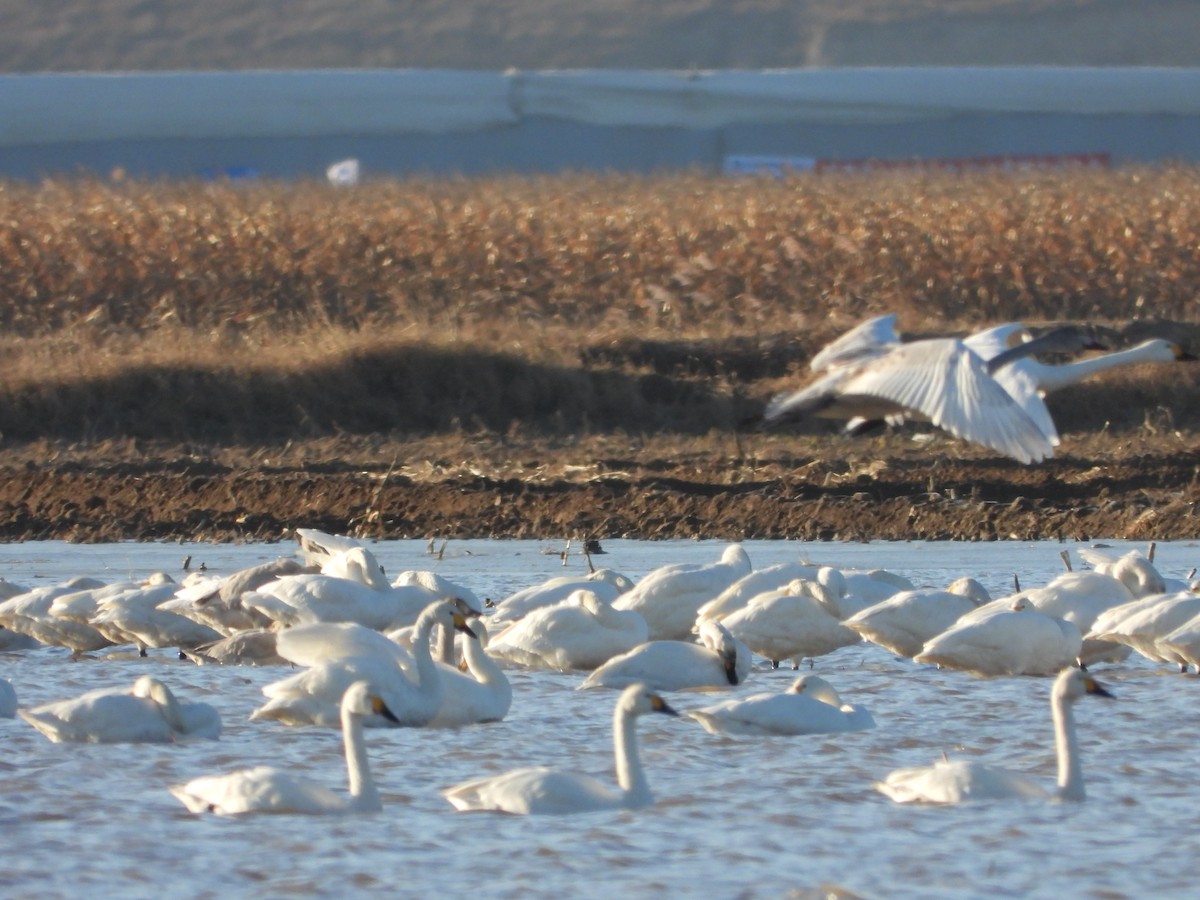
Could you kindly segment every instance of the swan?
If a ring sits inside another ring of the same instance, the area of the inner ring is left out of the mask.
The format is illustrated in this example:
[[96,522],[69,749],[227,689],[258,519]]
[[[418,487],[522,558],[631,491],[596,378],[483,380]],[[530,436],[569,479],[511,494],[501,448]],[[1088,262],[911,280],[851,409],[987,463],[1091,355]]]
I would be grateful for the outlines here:
[[717,704],[689,711],[687,715],[695,719],[711,734],[770,735],[795,735],[860,731],[875,727],[873,717],[866,709],[842,703],[840,696],[828,682],[818,676],[807,674],[799,676],[785,693],[759,693],[740,699],[730,699]]
[[62,595],[78,591],[103,587],[105,583],[94,578],[79,576],[58,584],[36,588],[9,598],[0,603],[0,625],[14,633],[26,636],[40,642],[38,635],[45,628],[57,629],[62,627],[58,621],[51,621],[50,609],[54,599]]
[[173,647],[188,648],[222,639],[222,634],[209,626],[162,607],[175,597],[178,585],[163,572],[146,584],[107,598],[99,604],[98,612],[90,620],[90,624],[116,644],[133,643],[140,649]]
[[1161,650],[1179,660],[1181,668],[1191,665],[1200,670],[1200,616],[1197,616],[1160,638],[1158,644]]
[[611,603],[621,594],[633,588],[634,584],[631,579],[611,569],[601,568],[584,577],[562,576],[516,591],[499,602],[491,618],[499,636],[498,626],[515,622],[537,609],[554,605],[565,600],[578,590],[586,590]]
[[106,743],[164,743],[193,738],[218,739],[221,731],[221,719],[216,709],[207,703],[180,703],[165,684],[150,676],[141,676],[131,688],[103,689],[89,692],[72,699],[45,704],[28,710],[19,710],[19,715],[53,742]]
[[868,321],[817,354],[810,364],[819,377],[803,389],[774,396],[762,412],[765,423],[787,418],[810,416],[841,418],[856,416],[872,421],[898,415],[927,421],[969,443],[975,443],[1029,465],[1054,455],[1050,438],[987,369],[987,363],[960,338],[937,338],[901,343],[894,339],[894,315]]
[[780,660],[817,657],[859,642],[861,637],[842,623],[838,609],[830,603],[831,598],[824,592],[814,588],[815,583],[798,579],[784,588],[766,593],[752,599],[748,605],[724,617],[720,622],[734,638],[742,642],[753,652],[770,660],[776,669]]
[[1185,667],[1190,660],[1162,642],[1165,637],[1200,616],[1200,595],[1188,590],[1153,595],[1111,610],[1112,615],[1097,625],[1087,637],[1095,640],[1115,642],[1126,646],[1152,661],[1179,664]]
[[650,713],[678,715],[661,696],[642,684],[634,684],[624,689],[616,704],[613,722],[614,750],[617,778],[617,787],[591,776],[544,767],[517,769],[506,773],[464,783],[443,791],[443,795],[458,811],[488,810],[519,814],[566,814],[607,810],[644,808],[654,803],[638,750],[635,722],[639,716]]
[[322,786],[295,778],[291,773],[269,766],[261,766],[221,775],[199,777],[185,784],[169,787],[170,792],[193,813],[210,812],[221,815],[239,815],[249,813],[335,814],[377,812],[382,809],[381,799],[371,774],[363,737],[363,718],[369,714],[391,718],[391,711],[379,695],[374,693],[366,681],[358,681],[347,689],[340,703],[340,713],[349,782],[349,796],[343,797]]
[[926,642],[950,628],[965,614],[977,608],[981,601],[988,598],[986,590],[973,579],[961,579],[944,590],[928,588],[902,591],[883,601],[866,608],[844,620],[843,624],[863,638],[905,658],[911,658],[920,653]]
[[198,664],[261,666],[287,665],[289,661],[277,652],[277,633],[268,629],[251,629],[228,636],[210,644],[203,644],[183,651],[185,657]]
[[0,718],[13,718],[17,715],[18,701],[15,690],[10,682],[3,678],[0,678]]
[[611,659],[590,673],[578,689],[609,688],[623,688],[633,683],[647,683],[653,690],[668,691],[725,689],[743,683],[750,674],[753,654],[742,642],[733,637],[723,623],[710,621],[703,624],[699,644],[685,641],[650,641]]
[[699,609],[706,602],[713,599],[733,583],[751,571],[751,561],[741,544],[731,544],[725,548],[718,562],[705,564],[671,564],[652,570],[632,588],[613,601],[614,608],[639,612],[647,623],[650,640],[685,640],[689,638]]
[[1074,623],[1039,612],[1026,598],[1018,597],[1008,607],[980,608],[962,617],[948,629],[928,641],[913,660],[919,663],[931,663],[945,668],[965,670],[980,675],[1048,675],[1060,671],[1078,658],[1082,647],[1082,635]]
[[512,687],[507,677],[490,653],[487,626],[479,619],[472,621],[471,629],[476,638],[464,637],[463,657],[467,672],[462,672],[456,667],[438,661],[443,696],[440,709],[429,723],[428,727],[461,727],[466,725],[502,721],[508,712],[512,701]]
[[241,596],[283,576],[315,572],[315,568],[293,559],[284,558],[240,569],[224,577],[194,573],[184,580],[173,599],[159,607],[185,616],[210,627],[227,636],[240,632],[265,626],[270,621],[243,606]]
[[648,626],[637,611],[613,609],[611,601],[591,590],[578,588],[560,603],[535,609],[502,631],[488,648],[491,654],[504,661],[533,668],[593,670],[615,656],[629,651],[648,640]]
[[[319,573],[307,573],[284,576],[243,594],[241,600],[243,606],[282,626],[289,626],[322,622],[355,622],[379,632],[413,624],[428,605],[448,595],[426,586],[419,578],[395,586],[388,582],[379,563],[368,549],[356,546],[332,558]],[[478,613],[478,602],[467,601],[467,605]]]
[[1085,800],[1084,782],[1072,708],[1077,699],[1089,695],[1111,698],[1112,694],[1101,684],[1082,670],[1069,668],[1057,675],[1051,693],[1051,701],[1058,765],[1057,788],[1051,793],[1039,782],[1020,774],[982,764],[973,760],[940,761],[929,767],[904,768],[894,771],[875,787],[898,803],[918,802],[941,804],[952,804],[969,800],[992,799],[1042,798],[1070,801]]
[[[251,713],[251,720],[273,719],[290,725],[336,725],[340,718],[340,702],[349,686],[360,679],[369,681],[391,711],[390,722],[416,728],[428,724],[441,708],[444,686],[439,670],[432,657],[430,638],[435,626],[442,625],[475,637],[456,605],[446,601],[436,601],[427,606],[417,623],[410,661],[406,651],[383,636],[355,623],[327,623],[290,629],[278,635],[277,648],[284,657],[299,656],[293,651],[292,642],[306,639],[306,631],[320,629],[321,637],[310,645],[327,638],[331,624],[339,624],[340,637],[336,639],[340,646],[358,648],[355,656],[331,656],[292,676],[265,686],[262,691],[269,701]],[[385,717],[371,716],[365,723],[369,726],[385,725]]]

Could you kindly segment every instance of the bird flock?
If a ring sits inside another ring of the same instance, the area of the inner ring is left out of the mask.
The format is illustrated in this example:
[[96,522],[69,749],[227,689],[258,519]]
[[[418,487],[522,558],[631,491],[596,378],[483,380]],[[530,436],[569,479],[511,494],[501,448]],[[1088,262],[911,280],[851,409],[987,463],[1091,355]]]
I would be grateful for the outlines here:
[[[382,803],[367,760],[365,729],[482,727],[504,719],[517,701],[507,672],[545,670],[579,674],[578,690],[618,690],[612,721],[615,780],[538,764],[448,787],[442,793],[453,808],[527,814],[559,814],[649,806],[654,798],[639,754],[636,722],[656,713],[701,726],[697,733],[759,737],[861,732],[875,726],[875,712],[845,701],[830,682],[808,670],[784,692],[734,692],[759,670],[790,662],[792,669],[864,640],[914,662],[988,677],[1049,676],[1059,775],[1055,788],[972,760],[949,759],[884,775],[875,787],[896,802],[951,803],[1009,796],[1080,800],[1085,796],[1072,704],[1086,696],[1111,696],[1088,668],[1136,653],[1181,670],[1200,666],[1200,583],[1163,577],[1149,554],[1108,555],[1096,548],[1079,551],[1088,568],[1076,571],[1065,553],[1066,571],[1044,584],[995,598],[975,579],[966,576],[945,587],[920,585],[887,570],[847,570],[800,561],[754,569],[744,547],[732,543],[712,562],[660,566],[636,582],[607,568],[532,585],[494,602],[433,572],[409,570],[389,580],[371,549],[354,539],[300,528],[297,556],[221,576],[192,572],[179,583],[163,572],[139,582],[102,583],[86,577],[32,590],[2,583],[0,649],[25,653],[51,644],[77,656],[115,648],[170,648],[198,665],[277,666],[282,677],[263,686],[264,702],[246,715],[266,727],[341,727],[349,786],[344,794],[278,767],[257,766],[164,786],[191,812],[328,814],[378,811]],[[215,707],[178,698],[160,679],[145,675],[128,688],[100,690],[31,708],[18,706],[19,688],[0,678],[0,717],[18,716],[53,742],[80,744],[220,740],[222,721]]]

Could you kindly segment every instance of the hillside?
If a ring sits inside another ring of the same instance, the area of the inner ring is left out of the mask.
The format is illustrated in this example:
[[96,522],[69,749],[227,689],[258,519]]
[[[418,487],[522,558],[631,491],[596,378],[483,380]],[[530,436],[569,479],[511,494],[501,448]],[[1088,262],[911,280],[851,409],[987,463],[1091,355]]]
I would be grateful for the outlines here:
[[1200,65],[1200,5],[1184,0],[824,0],[680,0],[650,3],[633,0],[459,0],[437,3],[424,0],[220,0],[110,0],[101,4],[73,0],[21,3],[0,4],[0,72],[282,68],[438,67],[494,70],[562,68],[754,68],[867,65]]

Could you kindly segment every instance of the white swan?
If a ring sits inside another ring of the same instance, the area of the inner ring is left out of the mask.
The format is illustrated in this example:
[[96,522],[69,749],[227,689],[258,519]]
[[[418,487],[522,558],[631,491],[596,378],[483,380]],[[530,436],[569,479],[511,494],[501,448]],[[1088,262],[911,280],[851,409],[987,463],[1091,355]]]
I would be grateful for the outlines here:
[[1197,616],[1160,638],[1157,645],[1164,651],[1180,661],[1181,668],[1191,665],[1200,670],[1200,616]]
[[1074,623],[1038,612],[1026,598],[1017,597],[1008,608],[998,606],[985,610],[981,608],[965,615],[946,631],[929,640],[914,660],[919,663],[931,663],[945,668],[965,670],[980,675],[1048,675],[1060,671],[1078,659],[1082,646],[1082,635]]
[[562,576],[514,592],[498,603],[491,619],[499,634],[499,627],[519,620],[535,610],[561,603],[578,590],[589,590],[602,599],[611,603],[621,594],[633,588],[635,583],[627,577],[610,569],[601,568],[584,577]]
[[859,634],[843,625],[838,608],[831,605],[832,598],[814,582],[797,579],[784,588],[768,592],[752,599],[746,606],[727,615],[719,621],[735,638],[743,643],[753,652],[771,661],[776,668],[780,660],[817,657],[861,641]]
[[283,576],[315,572],[314,568],[305,566],[297,560],[284,558],[240,569],[224,577],[201,573],[191,573],[181,584],[174,599],[159,607],[187,617],[211,627],[226,636],[267,625],[269,620],[242,605],[241,596]]
[[96,615],[90,619],[90,624],[115,643],[134,643],[141,649],[174,647],[189,648],[219,640],[224,635],[209,626],[162,606],[174,599],[179,586],[163,572],[146,584],[107,598],[100,603]]
[[711,734],[766,735],[796,735],[861,731],[875,726],[873,718],[866,709],[842,703],[840,696],[830,684],[818,676],[807,674],[799,676],[785,693],[762,693],[739,699],[730,699],[717,704],[689,711],[687,715],[697,720]]
[[251,629],[222,638],[218,641],[183,650],[184,656],[197,664],[260,666],[286,665],[289,661],[277,652],[277,633],[267,629]]
[[185,784],[171,787],[170,792],[193,813],[211,812],[221,815],[239,815],[249,813],[278,813],[331,814],[377,812],[383,807],[370,770],[363,735],[363,718],[368,715],[391,716],[391,712],[381,697],[374,693],[367,682],[359,681],[349,687],[342,698],[340,712],[349,782],[349,796],[343,797],[322,786],[298,779],[290,773],[274,767],[262,766],[221,775],[200,777]]
[[766,422],[792,417],[814,416],[840,418],[857,416],[876,421],[897,415],[925,420],[967,442],[978,444],[1027,464],[1053,456],[1053,443],[1037,424],[990,373],[986,362],[959,338],[939,338],[902,343],[894,342],[894,316],[870,320],[839,339],[813,358],[812,369],[823,374],[803,389],[774,396],[762,414]]
[[50,615],[50,608],[55,598],[65,594],[83,590],[103,587],[105,582],[89,577],[75,577],[65,582],[33,589],[0,602],[0,625],[14,633],[23,635],[40,642],[38,635],[46,628],[57,629],[63,626]]
[[[405,726],[418,727],[428,724],[441,708],[444,686],[438,667],[431,656],[430,637],[435,626],[441,625],[474,636],[464,617],[455,605],[447,601],[436,601],[426,608],[416,625],[410,663],[406,651],[383,636],[355,623],[340,623],[337,630],[343,633],[335,639],[327,637],[330,623],[308,627],[304,630],[320,629],[323,637],[345,647],[357,648],[357,655],[322,657],[310,646],[311,659],[322,659],[309,668],[262,688],[269,701],[251,713],[251,720],[271,719],[291,725],[336,725],[340,718],[341,700],[349,686],[359,680],[368,680],[392,712],[390,719],[373,716],[366,721],[367,726],[386,725],[388,721]],[[280,633],[276,647],[284,657],[296,656],[290,642],[306,639],[299,627]],[[308,645],[319,645],[319,640],[304,642]]]
[[18,707],[18,701],[16,692],[11,683],[0,677],[0,718],[15,718]]
[[644,685],[634,684],[625,689],[618,699],[614,713],[613,728],[617,787],[588,775],[542,767],[518,769],[503,774],[467,782],[443,791],[443,795],[458,810],[488,810],[519,814],[566,814],[626,808],[640,808],[652,805],[653,797],[639,756],[635,726],[637,717],[649,713],[677,714],[662,698]]
[[1113,697],[1101,684],[1081,670],[1072,668],[1059,673],[1052,688],[1051,701],[1058,765],[1057,788],[1051,793],[1039,782],[1020,774],[988,766],[972,760],[941,761],[932,766],[900,769],[889,774],[883,782],[876,783],[877,789],[898,803],[916,802],[946,804],[985,799],[1048,798],[1069,801],[1085,800],[1084,781],[1072,707],[1077,700],[1086,695]]
[[1162,641],[1166,637],[1200,616],[1200,595],[1188,590],[1173,593],[1152,595],[1111,610],[1109,616],[1089,633],[1088,637],[1096,640],[1115,642],[1126,646],[1152,661],[1178,664],[1186,667],[1190,660]]
[[723,552],[719,562],[704,564],[671,564],[652,570],[631,589],[616,599],[613,604],[616,609],[636,611],[641,614],[648,627],[650,640],[685,640],[690,636],[700,607],[720,594],[733,583],[751,571],[750,559],[740,544],[730,544]]
[[482,619],[473,619],[470,627],[475,637],[463,636],[463,657],[467,672],[462,672],[456,667],[438,661],[443,696],[440,709],[427,727],[461,727],[466,725],[501,721],[508,713],[512,700],[512,687],[506,675],[490,654],[487,628]]
[[143,743],[165,743],[193,738],[218,739],[221,731],[221,719],[216,709],[207,703],[180,703],[163,682],[149,676],[141,676],[131,688],[105,689],[89,692],[73,699],[45,704],[28,710],[19,710],[18,714],[53,742],[112,743],[136,742]]
[[965,614],[977,608],[982,598],[987,598],[986,590],[973,579],[959,579],[947,591],[929,588],[903,591],[844,620],[843,624],[864,638],[902,657],[911,658],[919,654],[928,641],[950,628]]
[[661,691],[720,690],[743,683],[751,672],[752,652],[719,622],[702,622],[699,644],[683,641],[651,641],[613,658],[590,673],[578,689],[607,688],[623,688],[634,683],[646,683],[652,689]]
[[647,641],[648,628],[642,616],[634,610],[615,610],[610,602],[592,590],[579,589],[557,604],[533,610],[501,632],[488,647],[492,655],[509,663],[535,668],[546,668],[560,670],[591,670]]

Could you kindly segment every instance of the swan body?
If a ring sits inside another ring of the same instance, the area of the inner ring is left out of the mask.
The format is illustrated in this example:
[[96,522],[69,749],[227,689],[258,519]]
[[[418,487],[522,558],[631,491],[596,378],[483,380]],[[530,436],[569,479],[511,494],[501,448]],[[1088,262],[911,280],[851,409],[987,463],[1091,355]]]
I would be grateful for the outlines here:
[[543,767],[517,769],[503,774],[464,783],[444,791],[443,795],[458,810],[488,810],[519,814],[568,814],[628,808],[635,809],[652,805],[653,797],[640,759],[635,728],[636,718],[649,713],[678,715],[661,696],[639,683],[624,689],[616,704],[613,723],[614,749],[617,778],[616,786],[592,776]]
[[515,622],[537,609],[555,605],[565,600],[578,590],[588,590],[603,600],[611,603],[621,594],[631,589],[635,585],[629,578],[610,569],[601,568],[585,577],[564,576],[550,579],[540,584],[531,586],[515,592],[498,603],[491,619],[499,634],[499,626]]
[[391,587],[380,573],[377,582],[370,584],[341,576],[317,573],[284,576],[242,596],[244,606],[283,626],[290,626],[323,622],[352,622],[379,631],[411,624],[424,608],[439,597],[418,586]]
[[474,620],[470,626],[475,638],[463,637],[463,657],[467,671],[463,672],[456,667],[439,662],[438,666],[443,687],[442,703],[435,717],[428,723],[429,727],[461,727],[466,725],[502,721],[508,712],[512,701],[512,687],[507,677],[491,654],[486,625],[480,620]]
[[789,417],[815,416],[841,418],[856,416],[874,420],[897,416],[923,419],[967,442],[977,444],[1027,464],[1053,456],[1053,442],[1022,407],[989,372],[986,362],[959,338],[940,338],[899,343],[894,334],[894,317],[882,317],[859,327],[815,356],[811,367],[821,375],[804,389],[776,396],[767,405],[762,417],[768,422]]
[[307,567],[297,560],[284,558],[241,569],[223,577],[193,573],[181,584],[174,599],[160,606],[206,625],[226,636],[265,626],[270,620],[244,607],[241,601],[242,595],[284,576],[314,572],[313,567]]
[[826,597],[811,590],[812,583],[799,579],[786,587],[760,595],[743,608],[727,615],[721,621],[733,637],[745,644],[752,652],[771,660],[775,666],[781,659],[796,659],[820,656],[859,642],[861,637],[842,623],[836,608],[831,609]]
[[261,666],[286,665],[289,661],[277,652],[277,633],[267,629],[252,629],[228,636],[212,643],[199,645],[183,652],[187,658],[198,664]]
[[689,711],[688,715],[697,720],[709,733],[763,736],[776,735],[788,736],[810,734],[850,732],[872,728],[875,724],[872,716],[866,709],[842,703],[839,695],[828,682],[816,675],[802,675],[783,693],[762,693],[739,699],[730,699],[717,704]]
[[155,743],[174,742],[191,738],[218,739],[221,731],[221,719],[216,709],[207,703],[180,703],[162,681],[144,675],[136,681],[132,689],[105,689],[89,692],[73,699],[45,704],[32,709],[19,711],[19,715],[53,742],[108,743]]
[[746,606],[752,599],[765,593],[783,588],[798,579],[816,579],[820,566],[812,564],[797,562],[786,562],[753,571],[741,577],[713,599],[705,603],[698,609],[694,630],[698,627],[700,622],[705,619],[720,620],[733,612]]
[[615,610],[610,602],[592,590],[578,589],[558,604],[534,609],[500,633],[488,647],[492,655],[507,662],[534,668],[547,668],[561,671],[594,669],[616,656],[629,651],[648,640],[648,628],[642,616],[634,610]]
[[1181,666],[1191,665],[1200,669],[1200,616],[1193,618],[1174,630],[1164,635],[1156,643],[1164,655],[1168,655],[1179,661]]
[[898,803],[954,804],[970,800],[1047,798],[1068,801],[1085,800],[1085,788],[1072,708],[1077,700],[1088,695],[1112,697],[1106,688],[1082,670],[1069,668],[1058,675],[1050,692],[1058,767],[1057,787],[1051,792],[1039,782],[1017,773],[967,760],[941,761],[932,766],[896,770],[876,785],[878,790]]
[[372,691],[368,683],[360,681],[347,688],[340,704],[340,716],[348,770],[349,794],[344,797],[322,786],[302,780],[281,769],[263,766],[221,775],[200,777],[185,784],[171,787],[170,792],[193,813],[210,812],[221,815],[239,815],[252,813],[336,814],[374,812],[382,810],[382,804],[370,770],[363,737],[363,718],[368,715],[390,716],[390,711],[382,699]]
[[[262,689],[269,700],[250,715],[251,720],[272,719],[291,725],[311,724],[333,726],[340,720],[340,704],[346,690],[356,681],[367,680],[391,712],[390,716],[369,716],[365,724],[372,727],[393,724],[411,727],[426,726],[441,709],[444,685],[439,670],[432,657],[430,638],[433,629],[440,625],[473,636],[464,616],[453,603],[438,600],[428,606],[417,622],[410,663],[411,675],[404,668],[408,658],[403,649],[364,627],[344,622],[339,630],[346,633],[335,640],[359,650],[358,655],[328,657],[306,669]],[[277,647],[282,656],[289,657],[293,629],[279,635]]]
[[16,692],[11,683],[4,678],[0,678],[0,718],[13,718],[17,715],[18,703]]
[[[1168,594],[1153,595],[1114,609],[1112,618],[1087,636],[1092,639],[1120,643],[1154,662],[1167,662],[1187,665],[1189,661],[1172,648],[1161,643],[1165,637],[1200,616],[1200,594],[1187,590]],[[1119,615],[1121,609],[1129,610],[1125,615]]]
[[977,601],[952,590],[918,589],[899,592],[888,599],[862,610],[844,621],[844,625],[864,638],[902,657],[911,658],[919,654],[928,641],[950,628],[965,614],[977,608]]
[[752,652],[719,622],[705,622],[700,637],[700,643],[681,641],[650,641],[611,659],[590,673],[578,689],[607,688],[623,688],[636,683],[644,683],[657,691],[718,690],[743,683],[751,672]]
[[733,583],[751,571],[750,559],[740,544],[730,544],[723,552],[719,562],[704,564],[673,564],[660,567],[650,572],[630,590],[617,598],[613,605],[615,609],[635,611],[642,615],[648,627],[650,640],[685,640],[690,636],[700,607],[717,596]]
[[142,648],[158,648],[173,647],[188,648],[222,639],[222,634],[209,626],[162,607],[174,598],[179,585],[170,580],[135,588],[109,598],[102,602],[97,613],[90,621],[97,630],[117,643],[132,643]]
[[1011,608],[994,608],[981,615],[982,608],[966,615],[944,632],[929,640],[914,658],[917,663],[930,663],[947,668],[964,670],[980,675],[1048,675],[1060,671],[1077,659],[1082,648],[1082,635],[1074,623],[1039,612],[1025,599],[1017,599]]
[[104,582],[88,577],[75,577],[65,582],[37,588],[12,596],[0,603],[0,625],[14,633],[26,636],[40,642],[38,635],[46,628],[57,629],[62,627],[60,622],[52,620],[50,609],[54,600],[60,596],[78,591],[104,587]]

